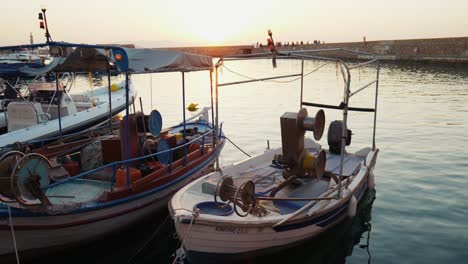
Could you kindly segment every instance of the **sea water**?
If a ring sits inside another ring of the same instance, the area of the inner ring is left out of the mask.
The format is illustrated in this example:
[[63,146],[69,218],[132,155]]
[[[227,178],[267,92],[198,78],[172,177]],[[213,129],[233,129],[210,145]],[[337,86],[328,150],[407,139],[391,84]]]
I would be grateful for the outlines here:
[[[368,194],[356,220],[345,222],[318,239],[272,257],[249,260],[248,262],[303,263],[466,263],[468,256],[468,73],[466,69],[433,66],[381,64],[377,116],[376,145],[380,150],[375,169],[375,193]],[[219,87],[219,121],[226,136],[250,155],[260,154],[266,149],[268,140],[271,148],[281,147],[280,116],[285,112],[296,112],[300,107],[301,79],[287,78],[274,81]],[[93,245],[93,249],[79,250],[80,254],[60,256],[58,262],[88,260],[92,263],[172,263],[171,256],[179,245],[170,219],[163,213],[149,220],[136,231],[132,231],[117,243],[112,239]],[[162,112],[164,127],[182,122],[183,112],[181,73],[132,75],[145,112],[156,109]],[[340,67],[334,63],[306,62],[304,84],[303,101],[338,105],[342,100],[344,86]],[[217,75],[220,83],[263,77],[301,73],[300,62],[278,61],[278,68],[273,69],[270,60],[253,62],[226,62]],[[208,72],[185,73],[185,106],[193,102],[201,107],[210,105],[210,80]],[[348,126],[353,132],[350,152],[372,145],[373,113],[349,112]],[[377,77],[373,67],[362,67],[352,71],[351,90],[355,90]],[[375,85],[350,98],[350,107],[374,107]],[[230,143],[226,143],[220,158],[221,166],[248,158]],[[326,110],[327,128],[330,121],[343,118],[340,111]],[[319,142],[324,148],[328,148],[325,136]],[[308,108],[309,115],[314,115],[318,108]],[[136,110],[141,109],[137,100]]]

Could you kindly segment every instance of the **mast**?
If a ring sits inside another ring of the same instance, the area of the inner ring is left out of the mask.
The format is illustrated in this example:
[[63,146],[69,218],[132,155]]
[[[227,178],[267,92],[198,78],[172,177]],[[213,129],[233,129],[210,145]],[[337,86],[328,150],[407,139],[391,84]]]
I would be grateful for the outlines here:
[[52,38],[49,32],[46,15],[46,10],[45,6],[42,6],[41,9],[41,13],[38,14],[38,18],[40,21],[40,28],[45,30],[46,43],[48,43],[52,41]]

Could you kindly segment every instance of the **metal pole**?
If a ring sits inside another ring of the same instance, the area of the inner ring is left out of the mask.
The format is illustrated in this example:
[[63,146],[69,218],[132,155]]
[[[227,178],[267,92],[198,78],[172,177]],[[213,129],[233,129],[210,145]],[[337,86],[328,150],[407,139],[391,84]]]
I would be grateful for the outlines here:
[[[211,107],[211,115],[212,117],[211,121],[214,126],[214,111],[213,94],[213,78],[212,80],[213,74],[213,70],[210,70],[210,89]],[[212,134],[213,138],[213,146],[216,146],[215,135],[214,131]]]
[[[338,190],[337,199],[341,198],[341,190],[342,182],[343,168],[345,152],[346,141],[347,137],[347,119],[348,111],[349,99],[350,87],[351,77],[348,68],[346,68],[347,70],[347,79],[345,89],[344,98],[343,119],[342,134],[341,141],[342,139],[341,146],[341,152],[340,167],[338,181]],[[346,67],[346,65],[343,66]]]
[[303,89],[304,73],[304,60],[302,60],[301,63],[301,88],[300,103],[300,107],[299,109],[303,108],[302,107],[303,97]]
[[[215,93],[216,101],[215,100],[216,108],[216,117],[215,134],[216,132],[215,142],[217,142],[218,138],[219,135],[217,134],[219,133],[218,128],[219,123],[218,116],[219,115],[218,108],[218,100],[219,96],[218,89],[218,67],[216,67],[215,81],[216,81],[215,89]],[[216,170],[219,170],[219,156],[217,156],[216,161]]]
[[294,77],[299,76],[303,76],[299,73],[297,74],[285,75],[281,76],[269,77],[256,79],[241,81],[225,83],[218,84],[219,87],[233,85],[248,83],[255,82],[270,80],[277,79]]
[[48,29],[47,19],[46,16],[46,10],[47,9],[43,8],[40,10],[42,11],[44,16],[45,28],[46,32],[45,34],[46,38],[46,42],[49,43],[52,39]]
[[61,117],[61,113],[60,109],[61,105],[61,94],[59,90],[59,79],[58,72],[55,72],[56,89],[56,93],[58,113],[59,132],[59,142],[62,142],[62,130]]
[[374,118],[373,135],[373,140],[372,144],[373,146],[373,150],[377,149],[376,148],[375,140],[376,128],[377,109],[378,97],[379,76],[380,68],[380,64],[381,63],[377,62],[377,70],[376,85],[375,102]]
[[125,88],[126,108],[126,113],[125,132],[126,130],[125,137],[125,149],[126,179],[126,186],[128,187],[130,183],[130,178],[129,165],[127,161],[129,158],[129,148],[130,150],[129,141],[129,132],[130,134],[129,127],[129,84],[128,86],[129,79],[129,75],[127,71],[125,74]]
[[107,71],[108,77],[108,88],[109,106],[109,128],[111,133],[112,131],[112,109],[111,92],[111,79],[110,74],[111,76],[110,67],[110,60],[108,55]]
[[183,109],[183,129],[184,127],[183,134],[184,153],[184,164],[188,163],[187,162],[187,146],[185,143],[187,142],[186,137],[186,120],[185,101],[185,72],[182,72],[182,85]]

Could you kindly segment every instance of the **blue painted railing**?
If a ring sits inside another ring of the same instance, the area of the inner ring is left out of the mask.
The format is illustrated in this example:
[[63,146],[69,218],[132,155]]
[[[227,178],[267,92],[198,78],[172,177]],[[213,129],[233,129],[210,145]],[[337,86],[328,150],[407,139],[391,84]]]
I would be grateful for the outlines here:
[[[172,164],[173,162],[172,157],[174,151],[180,149],[189,145],[201,139],[202,141],[202,146],[200,152],[204,155],[204,147],[205,137],[210,134],[214,133],[215,129],[211,129],[203,134],[183,144],[173,148],[155,153],[139,157],[121,161],[115,161],[111,163],[105,165],[98,168],[92,169],[72,177],[70,177],[62,181],[51,184],[44,187],[43,190],[45,190],[65,183],[73,180],[78,179],[107,168],[112,167],[113,170],[111,180],[111,191],[115,183],[116,174],[117,166],[122,165],[126,165],[132,162],[143,160],[149,158],[155,157],[155,156],[169,152],[170,153],[169,168],[169,172],[173,171],[172,170]],[[127,186],[129,185],[128,178],[127,180]],[[215,142],[211,143],[214,144]]]

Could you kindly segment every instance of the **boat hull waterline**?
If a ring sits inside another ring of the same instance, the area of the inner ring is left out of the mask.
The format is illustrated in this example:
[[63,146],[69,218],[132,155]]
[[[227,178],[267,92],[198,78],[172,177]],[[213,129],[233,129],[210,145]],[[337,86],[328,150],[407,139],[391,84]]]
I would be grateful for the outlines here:
[[[55,216],[32,217],[14,217],[12,218],[17,247],[20,252],[29,250],[50,248],[58,246],[78,244],[93,240],[105,235],[130,226],[135,222],[156,211],[165,207],[169,198],[178,189],[204,174],[213,164],[218,151],[217,152],[180,178],[184,178],[176,183],[171,183],[156,190],[149,191],[147,195],[139,199],[134,199],[125,203],[117,204],[103,209],[81,213]],[[0,223],[0,255],[14,254],[13,242],[9,218],[1,218]],[[1,215],[6,215],[8,209],[4,206],[1,210],[5,212]],[[11,207],[12,211],[18,210]]]

